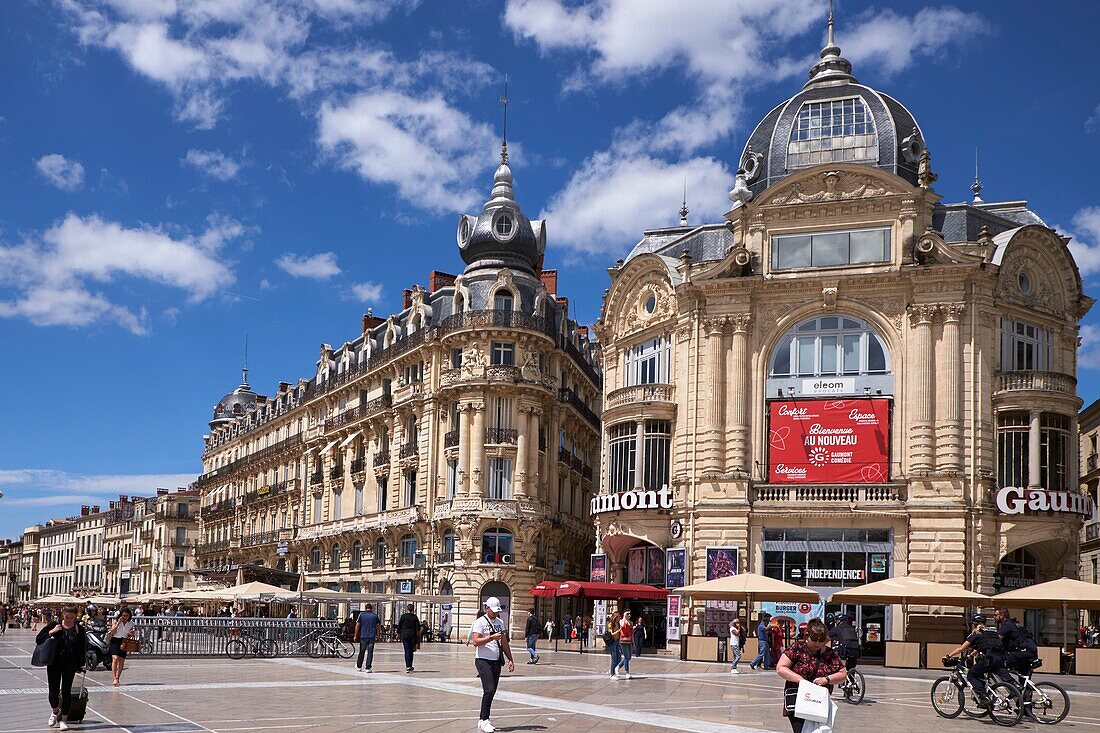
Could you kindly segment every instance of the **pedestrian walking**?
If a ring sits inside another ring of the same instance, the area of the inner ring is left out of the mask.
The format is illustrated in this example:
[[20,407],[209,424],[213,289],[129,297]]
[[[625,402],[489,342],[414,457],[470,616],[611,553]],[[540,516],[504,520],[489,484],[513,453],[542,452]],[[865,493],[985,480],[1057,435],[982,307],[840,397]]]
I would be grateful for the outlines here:
[[756,628],[756,635],[758,643],[758,654],[750,664],[750,668],[755,670],[758,666],[767,669],[770,667],[771,657],[769,646],[769,641],[768,622],[770,615],[766,613],[762,613],[758,619],[758,624]]
[[579,636],[580,648],[580,652],[584,653],[585,649],[589,646],[589,637],[591,630],[591,622],[589,616],[584,616],[581,623],[581,630]]
[[618,675],[620,679],[631,679],[630,670],[630,661],[632,656],[634,633],[634,624],[632,618],[632,614],[630,610],[624,610],[620,628],[621,656],[620,667],[624,671]]
[[824,622],[814,617],[808,622],[804,639],[793,642],[780,659],[777,668],[777,673],[784,681],[784,697],[783,714],[789,720],[793,733],[801,733],[803,729],[804,719],[795,717],[793,711],[799,685],[803,679],[817,685],[826,687],[831,694],[833,685],[845,681],[847,674],[843,660],[828,644],[828,634]]
[[728,647],[731,660],[731,664],[730,675],[739,675],[737,667],[741,657],[743,630],[741,626],[739,617],[733,619],[729,625],[729,632]]
[[85,631],[78,623],[78,612],[76,606],[65,606],[61,614],[61,621],[50,621],[36,636],[36,644],[42,644],[49,638],[54,637],[55,652],[52,663],[46,666],[49,690],[48,697],[52,712],[48,720],[48,727],[69,730],[68,721],[72,700],[72,686],[75,674],[83,669],[86,655],[87,643]]
[[118,617],[107,631],[107,640],[109,644],[109,651],[112,656],[111,662],[113,677],[113,686],[120,686],[121,675],[124,669],[127,652],[122,648],[121,643],[123,639],[133,639],[135,630],[132,618],[133,612],[128,608],[123,608]]
[[5,635],[8,622],[8,608],[0,603],[0,636]]
[[635,624],[633,632],[633,654],[638,657],[642,656],[643,645],[648,636],[646,620],[643,617]]
[[[355,625],[354,638],[359,641],[359,649],[356,668],[367,673],[372,673],[373,656],[378,626],[381,624],[381,619],[373,610],[373,605],[368,603],[358,617]],[[411,666],[411,662],[407,662],[407,666]]]
[[506,658],[509,673],[514,672],[514,662],[508,641],[507,629],[501,614],[503,609],[498,599],[491,596],[484,601],[485,614],[476,619],[472,627],[472,643],[475,648],[475,667],[482,684],[483,692],[478,725],[478,729],[484,733],[493,733],[495,729],[490,720],[492,702],[498,686],[503,663]]
[[614,611],[608,621],[607,630],[603,637],[609,651],[611,660],[610,673],[610,679],[614,681],[620,680],[617,671],[621,663],[622,655],[622,646],[620,641],[621,621],[621,617],[618,611]]
[[769,645],[771,656],[771,668],[776,667],[785,646],[785,636],[783,628],[779,626],[778,619],[772,617],[769,627]]
[[548,642],[553,640],[554,624],[552,618],[547,620],[544,628],[546,633]]
[[536,649],[536,645],[540,635],[540,625],[533,609],[530,609],[525,628],[525,634],[527,646],[527,651],[530,655],[530,659],[527,664],[536,664],[539,660],[539,656]]
[[411,603],[406,606],[406,611],[398,620],[398,634],[404,649],[405,665],[407,674],[414,671],[413,662],[413,655],[419,644],[419,636],[420,622],[414,611],[414,607]]
[[564,616],[562,621],[563,637],[567,644],[571,642],[572,623],[572,619],[568,611]]
[[[468,631],[466,640],[466,644],[468,647],[471,643],[474,631],[474,626],[472,623]],[[475,622],[482,617],[485,613],[484,608],[480,608],[477,612],[475,618]]]

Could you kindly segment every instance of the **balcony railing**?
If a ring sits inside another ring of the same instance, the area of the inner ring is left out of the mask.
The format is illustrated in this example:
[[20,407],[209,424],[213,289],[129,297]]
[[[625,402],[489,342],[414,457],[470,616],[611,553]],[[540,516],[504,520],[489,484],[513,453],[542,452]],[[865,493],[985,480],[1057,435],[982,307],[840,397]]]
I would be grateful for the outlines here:
[[105,567],[115,567],[119,566],[120,562],[120,558],[116,556],[114,557],[109,557],[104,559],[104,563]]
[[146,530],[141,530],[139,536],[141,540],[151,540],[153,537],[153,529],[144,529]]
[[1084,541],[1088,542],[1100,539],[1100,522],[1094,521],[1089,521],[1084,528]]
[[455,562],[455,553],[453,551],[438,553],[436,557],[436,562],[439,564],[449,564]]
[[559,390],[559,402],[571,405],[575,409],[597,430],[600,428],[600,417],[587,405],[580,398],[571,388],[563,388]]
[[373,461],[373,466],[377,468],[388,464],[390,460],[388,449],[384,449],[375,454]]
[[385,567],[385,557],[381,557],[375,556],[372,560],[372,568],[376,569]]
[[278,530],[270,531],[246,535],[242,538],[241,547],[253,547],[277,543],[279,539],[280,534]]
[[337,480],[343,477],[343,468],[342,464],[340,465],[336,465],[330,468],[329,475],[330,480]]
[[360,457],[353,459],[350,464],[350,473],[354,475],[363,472],[365,469],[365,460],[361,455]]
[[469,311],[453,314],[443,319],[440,325],[440,329],[447,332],[469,328],[497,327],[502,328],[519,328],[537,331],[546,335],[553,337],[557,334],[556,324],[554,320],[511,310],[484,310],[480,311]]
[[460,441],[460,430],[453,430],[446,433],[444,437],[444,448],[450,448],[458,446]]
[[399,555],[397,559],[396,566],[399,567],[412,567],[415,563],[415,556]]
[[273,484],[262,486],[254,492],[246,493],[242,500],[245,505],[272,498],[285,493],[295,488],[296,484],[296,480],[290,480]]
[[348,424],[367,418],[392,405],[392,397],[388,394],[383,394],[377,398],[358,406],[344,411],[326,420],[323,429],[327,432]]
[[558,459],[560,463],[570,464],[572,456],[569,450],[563,447],[559,447],[558,455]]
[[225,512],[231,511],[236,507],[237,501],[233,498],[228,498],[212,503],[203,509],[203,513],[208,516]]
[[1009,372],[998,372],[995,377],[995,392],[1022,391],[1049,391],[1074,396],[1077,392],[1077,379],[1071,375],[1056,372],[1040,371],[1013,371]]
[[613,408],[626,405],[657,402],[671,403],[673,399],[673,386],[669,384],[640,384],[621,388],[614,390],[607,395],[605,408]]
[[410,443],[407,443],[401,446],[400,451],[400,459],[405,459],[418,455],[418,445],[415,441]]
[[322,484],[324,480],[324,476],[323,472],[316,472],[310,475],[310,485],[312,486]]
[[755,487],[755,502],[760,503],[823,503],[843,505],[873,503],[896,503],[904,500],[902,486],[893,484],[840,485],[796,485],[760,484]]
[[486,429],[485,434],[485,444],[516,444],[518,437],[518,432],[516,429],[504,428],[495,428],[491,427]]
[[211,542],[201,542],[197,546],[197,553],[214,553],[228,551],[232,541],[228,539]]

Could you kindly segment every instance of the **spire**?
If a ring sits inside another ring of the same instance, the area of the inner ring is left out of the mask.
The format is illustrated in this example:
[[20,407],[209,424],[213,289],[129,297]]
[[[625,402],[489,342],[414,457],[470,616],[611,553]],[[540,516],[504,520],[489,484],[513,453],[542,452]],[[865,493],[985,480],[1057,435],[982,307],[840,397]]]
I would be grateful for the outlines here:
[[686,176],[684,182],[683,202],[680,211],[679,209],[680,219],[680,226],[687,226],[687,217],[690,212],[686,203]]
[[244,346],[244,357],[242,369],[242,380],[241,387],[248,388],[248,371],[249,373],[247,358],[248,360],[248,337],[246,334]]
[[506,74],[504,85],[504,94],[499,97],[499,103],[503,105],[503,128],[502,133],[501,162],[502,165],[507,165],[508,161],[507,144],[507,136],[508,92],[508,78]]
[[852,68],[851,63],[840,55],[842,50],[835,44],[833,0],[829,0],[829,11],[827,25],[827,39],[826,46],[821,50],[820,55],[821,60],[810,69],[809,80],[803,88],[853,82],[857,80],[851,75]]
[[505,80],[504,94],[499,97],[499,102],[504,106],[501,154],[501,162],[494,175],[494,183],[490,198],[484,206],[485,210],[503,205],[507,205],[518,211],[519,207],[514,198],[513,179],[511,171],[508,165],[507,138],[507,118],[508,100],[507,93],[508,81],[507,76]]
[[975,152],[975,176],[974,181],[970,188],[974,195],[972,203],[977,204],[985,203],[984,202],[980,194],[983,187],[980,179],[978,159],[978,150],[976,147]]

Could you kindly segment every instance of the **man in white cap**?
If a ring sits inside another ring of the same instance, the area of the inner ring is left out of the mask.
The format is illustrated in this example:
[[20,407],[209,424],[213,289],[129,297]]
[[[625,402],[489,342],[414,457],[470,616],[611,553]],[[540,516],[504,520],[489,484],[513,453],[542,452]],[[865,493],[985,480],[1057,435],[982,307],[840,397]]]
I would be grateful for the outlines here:
[[476,649],[475,666],[483,687],[483,694],[478,725],[478,729],[484,733],[492,733],[496,730],[490,722],[491,705],[496,692],[503,663],[503,658],[507,659],[508,671],[513,673],[515,666],[509,644],[506,626],[501,614],[503,609],[498,599],[493,596],[484,600],[485,615],[475,620],[471,628],[471,643]]

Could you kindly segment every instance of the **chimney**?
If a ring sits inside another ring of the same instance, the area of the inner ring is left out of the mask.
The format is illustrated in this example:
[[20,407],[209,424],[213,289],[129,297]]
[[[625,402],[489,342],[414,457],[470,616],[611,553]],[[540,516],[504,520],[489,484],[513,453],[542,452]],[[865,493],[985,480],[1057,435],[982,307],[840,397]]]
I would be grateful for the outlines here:
[[90,506],[86,505],[82,505],[81,508],[81,512],[80,516],[84,517],[89,515]]
[[159,496],[163,496],[168,494],[169,493],[169,489],[168,488],[164,488],[158,487],[156,490],[156,495]]
[[412,290],[407,288],[403,290],[403,309],[407,309],[411,307],[412,301]]
[[367,313],[362,316],[362,333],[366,334],[370,330],[384,323],[384,319],[373,316],[372,309],[368,309]]
[[287,392],[290,389],[291,385],[290,383],[284,381],[280,381],[278,386],[278,390],[280,394]]
[[551,297],[557,296],[556,295],[558,280],[558,273],[556,269],[544,270],[539,273],[540,280],[546,288]]
[[91,513],[94,514],[99,514],[100,512],[100,506],[98,505],[93,505],[91,509]]
[[429,276],[429,293],[434,293],[442,288],[454,285],[456,279],[456,275],[433,270]]

